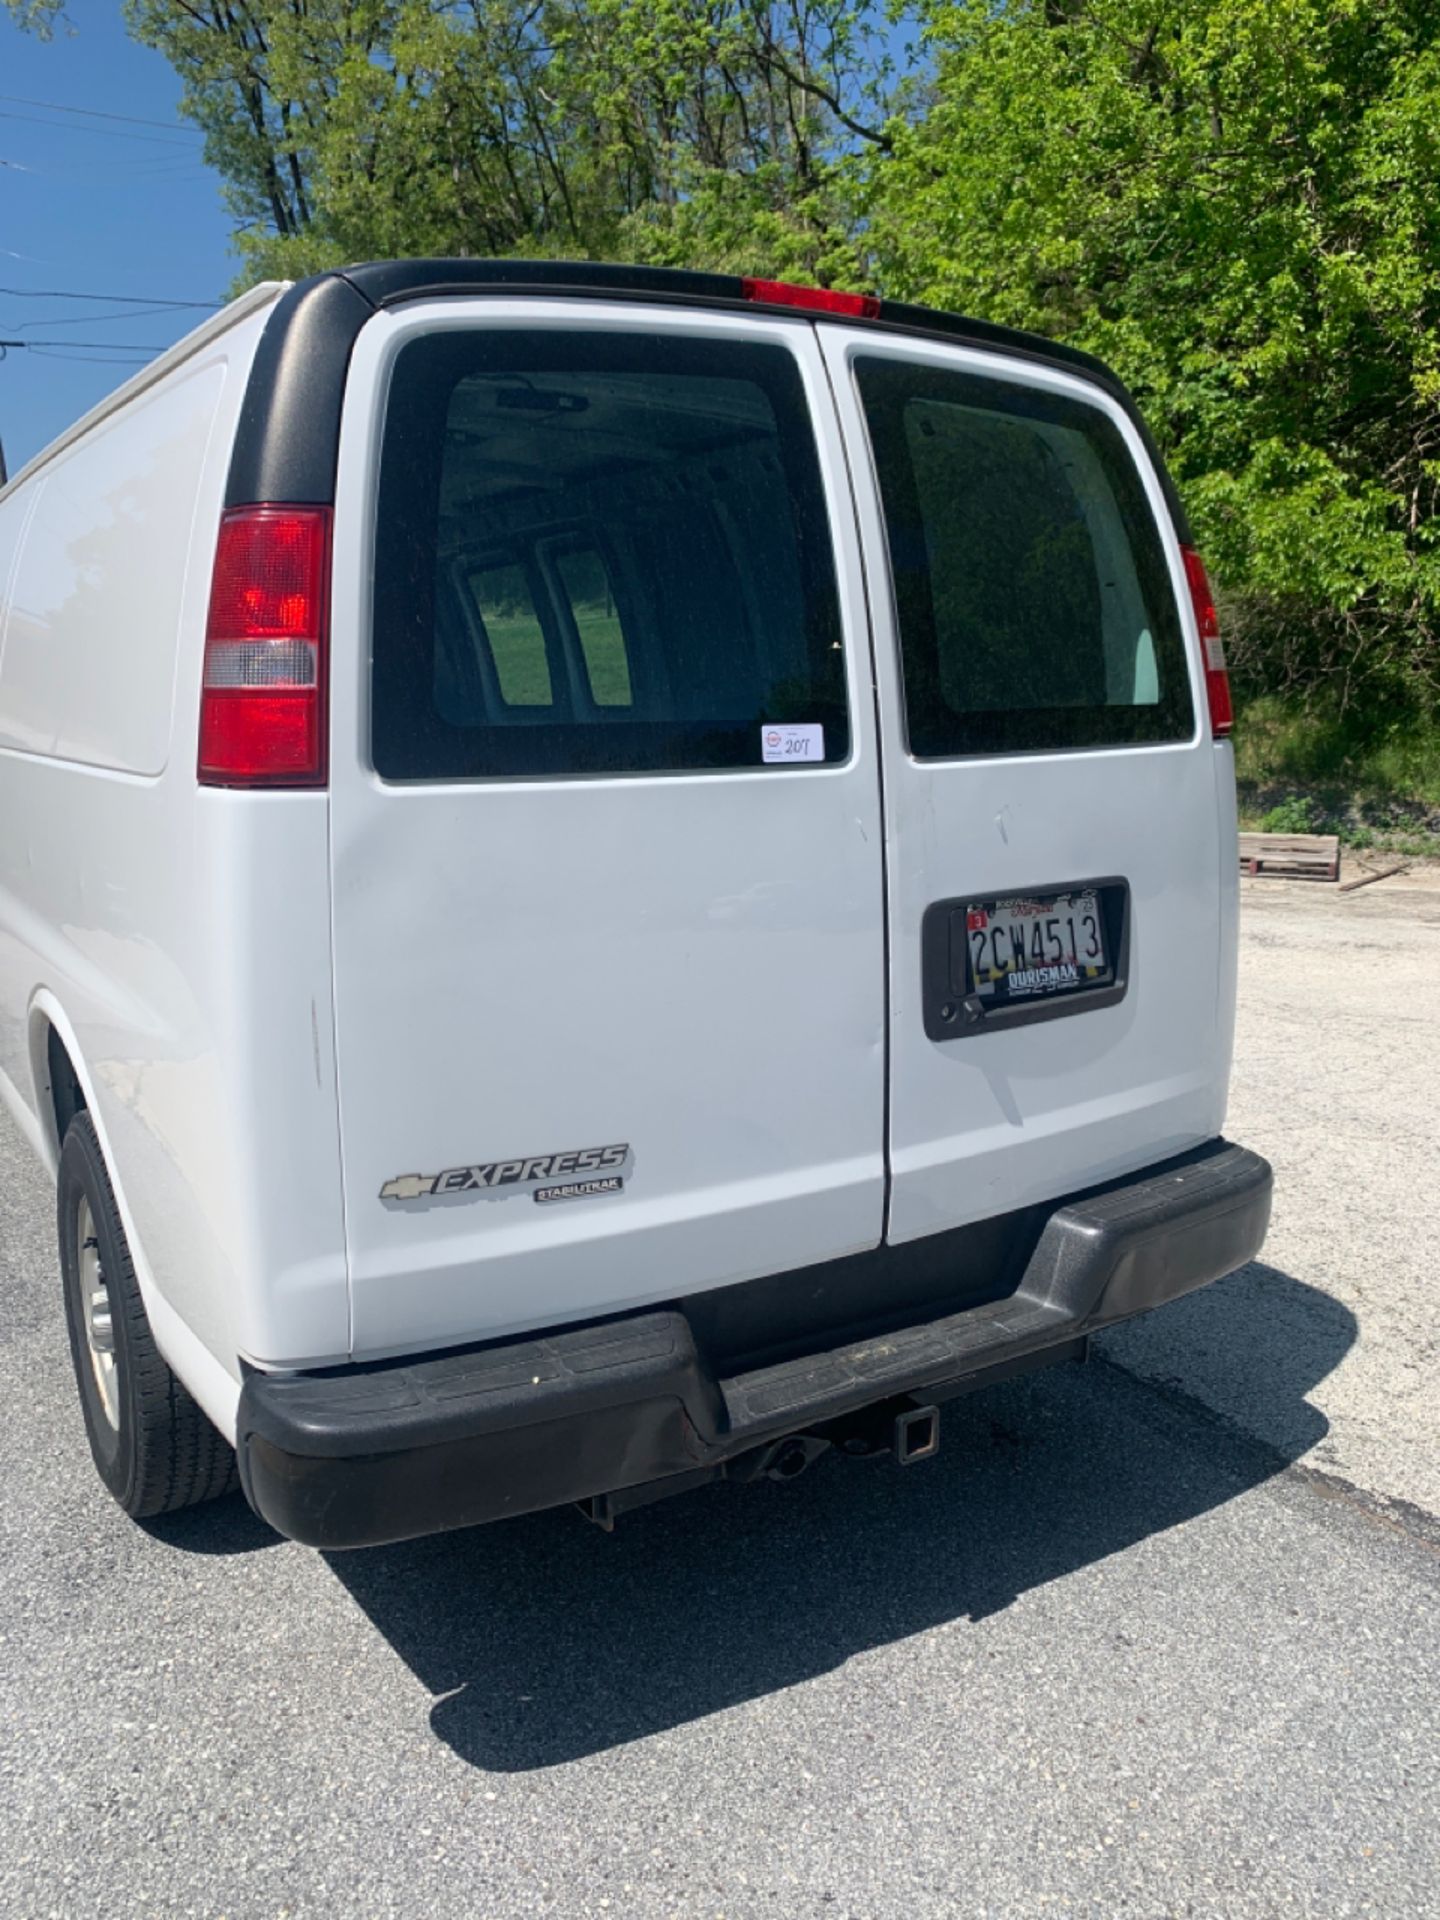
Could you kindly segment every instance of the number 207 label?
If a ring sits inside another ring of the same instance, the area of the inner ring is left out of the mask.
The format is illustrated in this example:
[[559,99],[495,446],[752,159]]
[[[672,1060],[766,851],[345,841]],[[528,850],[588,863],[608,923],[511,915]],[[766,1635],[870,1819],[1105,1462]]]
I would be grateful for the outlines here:
[[764,763],[824,762],[823,726],[819,723],[777,723],[763,726],[761,730],[762,759]]

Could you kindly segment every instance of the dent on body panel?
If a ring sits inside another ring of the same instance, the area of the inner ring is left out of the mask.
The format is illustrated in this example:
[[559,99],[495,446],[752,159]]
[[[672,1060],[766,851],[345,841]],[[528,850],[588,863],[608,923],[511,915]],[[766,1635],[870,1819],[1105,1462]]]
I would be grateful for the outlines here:
[[87,436],[44,472],[15,572],[0,683],[0,744],[142,775],[158,774],[165,764],[170,728],[175,656],[191,529],[206,449],[226,371],[217,363],[162,388]]

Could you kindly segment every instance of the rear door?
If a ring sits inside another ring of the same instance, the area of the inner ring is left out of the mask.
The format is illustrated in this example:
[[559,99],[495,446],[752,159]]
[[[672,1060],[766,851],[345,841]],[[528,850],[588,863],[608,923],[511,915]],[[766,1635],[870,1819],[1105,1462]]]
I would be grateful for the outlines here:
[[593,301],[435,302],[378,316],[360,336],[349,377],[336,510],[332,763],[333,911],[342,1145],[357,1354],[431,1346],[584,1317],[874,1246],[883,1231],[884,1002],[881,831],[862,575],[840,437],[816,336],[810,324]]
[[889,1239],[901,1241],[1055,1196],[1146,1164],[1215,1134],[1222,1123],[1229,1042],[1221,1030],[1221,905],[1233,883],[1233,844],[1223,871],[1214,745],[1209,735],[1181,557],[1154,471],[1124,410],[1083,379],[1019,359],[827,325],[820,333],[855,464],[875,630],[887,839],[890,979]]

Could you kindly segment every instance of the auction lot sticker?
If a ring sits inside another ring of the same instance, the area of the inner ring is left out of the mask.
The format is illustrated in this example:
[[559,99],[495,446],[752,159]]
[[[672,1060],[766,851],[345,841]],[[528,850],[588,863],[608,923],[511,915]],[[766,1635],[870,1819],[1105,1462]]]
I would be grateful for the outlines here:
[[761,727],[762,758],[765,763],[824,762],[823,726],[819,723],[774,723]]

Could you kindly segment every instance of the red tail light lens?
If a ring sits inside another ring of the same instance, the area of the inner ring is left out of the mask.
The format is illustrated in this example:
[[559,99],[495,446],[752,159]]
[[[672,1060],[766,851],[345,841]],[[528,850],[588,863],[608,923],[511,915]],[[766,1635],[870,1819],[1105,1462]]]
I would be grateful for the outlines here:
[[227,511],[221,522],[213,574],[205,650],[200,722],[199,775],[202,784],[233,786],[321,786],[326,780],[326,716],[330,510],[322,507],[252,506]]
[[1197,551],[1183,545],[1181,550],[1203,653],[1212,735],[1216,739],[1228,737],[1233,730],[1233,707],[1225,656],[1214,600],[1204,565]]
[[743,298],[760,303],[791,307],[854,318],[877,319],[881,314],[881,301],[874,296],[809,287],[781,281],[746,277],[742,283]]

